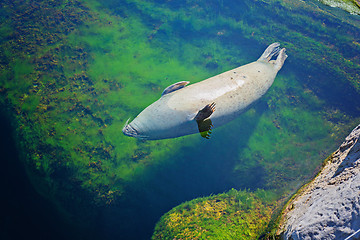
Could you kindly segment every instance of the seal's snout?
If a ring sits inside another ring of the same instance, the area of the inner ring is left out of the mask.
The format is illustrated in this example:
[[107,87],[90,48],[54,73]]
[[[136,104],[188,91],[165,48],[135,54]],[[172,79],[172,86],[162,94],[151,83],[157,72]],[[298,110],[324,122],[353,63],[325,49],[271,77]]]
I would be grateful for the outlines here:
[[122,130],[123,134],[127,136],[137,138],[144,139],[148,139],[148,136],[145,135],[140,133],[136,128],[136,127],[133,126],[132,123],[128,124],[128,120]]
[[139,135],[137,130],[130,125],[132,124],[128,124],[126,123],[122,130],[122,131],[124,134],[124,135],[132,137],[137,137]]

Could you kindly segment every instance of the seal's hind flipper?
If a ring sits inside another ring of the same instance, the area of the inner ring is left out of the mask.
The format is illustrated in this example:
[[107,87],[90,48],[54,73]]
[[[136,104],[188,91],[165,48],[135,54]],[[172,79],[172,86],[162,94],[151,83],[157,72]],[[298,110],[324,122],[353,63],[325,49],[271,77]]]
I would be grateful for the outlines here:
[[280,47],[280,43],[276,42],[268,46],[264,52],[258,60],[263,61],[267,61],[268,63],[271,59],[273,57],[278,55],[280,50],[279,45]]
[[171,85],[166,88],[165,89],[162,94],[161,96],[162,96],[175,91],[180,89],[184,87],[191,82],[187,81],[180,81],[182,82],[178,82]]
[[210,137],[211,132],[211,128],[213,127],[211,119],[206,119],[211,116],[211,115],[215,110],[215,104],[213,101],[213,103],[206,105],[203,109],[198,112],[194,119],[197,121],[199,131],[202,137],[209,139]]
[[287,57],[288,57],[286,53],[286,49],[284,48],[282,49],[281,49],[279,54],[275,62],[275,68],[279,71],[282,67]]

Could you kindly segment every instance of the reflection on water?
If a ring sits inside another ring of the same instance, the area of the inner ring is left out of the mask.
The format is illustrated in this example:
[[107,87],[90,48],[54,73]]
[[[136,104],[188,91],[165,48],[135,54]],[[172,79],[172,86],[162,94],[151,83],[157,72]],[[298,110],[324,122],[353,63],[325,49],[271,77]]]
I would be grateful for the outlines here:
[[[358,78],[360,70],[358,54],[360,43],[359,18],[323,7],[315,1],[213,1],[110,1],[89,1],[85,3],[69,1],[7,1],[1,2],[0,49],[0,103],[11,106],[25,164],[31,174],[33,185],[38,192],[60,207],[67,221],[87,223],[74,236],[83,236],[95,232],[105,239],[148,239],[161,215],[182,202],[234,189],[254,191],[260,189],[277,197],[286,196],[312,176],[323,160],[332,152],[347,133],[358,122],[360,109],[353,104],[360,101],[360,88]],[[121,131],[125,122],[160,97],[164,88],[175,82],[186,81],[194,83],[257,59],[266,45],[276,41],[281,42],[290,56],[269,91],[259,103],[239,118],[223,127],[214,129],[210,140],[202,139],[198,134],[176,139],[150,142],[124,137]],[[56,234],[57,228],[48,230]],[[58,224],[66,228],[60,220]]]

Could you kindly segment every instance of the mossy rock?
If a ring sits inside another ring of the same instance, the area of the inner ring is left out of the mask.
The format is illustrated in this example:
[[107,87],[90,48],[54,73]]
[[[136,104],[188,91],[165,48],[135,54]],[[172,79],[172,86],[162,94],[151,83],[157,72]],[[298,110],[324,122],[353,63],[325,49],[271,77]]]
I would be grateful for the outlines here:
[[260,189],[257,193],[253,193],[246,191],[238,191],[232,188],[229,192],[208,197],[196,199],[182,204],[171,210],[162,217],[156,226],[152,239],[232,239],[257,239],[263,232],[266,228],[270,220],[275,205],[269,201],[269,195],[267,199],[264,198],[268,193]]

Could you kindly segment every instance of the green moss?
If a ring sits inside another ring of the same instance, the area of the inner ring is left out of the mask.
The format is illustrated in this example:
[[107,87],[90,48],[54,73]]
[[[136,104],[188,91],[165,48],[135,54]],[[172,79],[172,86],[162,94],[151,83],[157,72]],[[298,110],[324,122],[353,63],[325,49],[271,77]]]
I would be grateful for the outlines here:
[[3,41],[8,37],[11,35],[12,29],[10,26],[6,25],[0,25],[0,40]]
[[[3,77],[5,77],[1,80],[5,82],[4,83],[3,87],[7,89],[11,89],[15,94],[15,90],[18,96],[27,92],[32,83],[31,80],[31,73],[33,73],[34,69],[33,65],[29,63],[26,59],[16,59],[15,61],[10,64],[9,69],[11,69],[11,71],[6,71],[6,69],[3,73]],[[10,78],[13,81],[4,81]],[[13,98],[12,100],[17,101],[18,99]]]
[[21,107],[23,111],[27,112],[31,112],[35,111],[38,106],[40,102],[40,97],[36,96],[30,96],[32,97],[24,96],[24,100],[22,105]]

